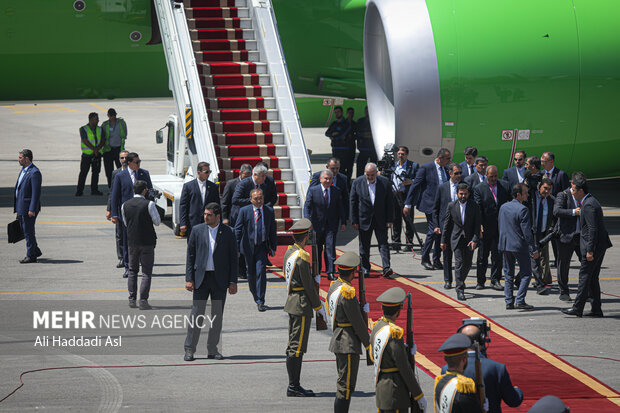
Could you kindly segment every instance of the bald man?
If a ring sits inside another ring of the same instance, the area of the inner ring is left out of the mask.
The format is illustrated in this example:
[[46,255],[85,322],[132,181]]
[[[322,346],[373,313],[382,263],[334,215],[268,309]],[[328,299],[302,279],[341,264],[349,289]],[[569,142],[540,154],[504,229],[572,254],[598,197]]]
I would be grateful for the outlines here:
[[[518,407],[523,402],[523,392],[517,387],[513,386],[509,375],[505,365],[495,361],[491,360],[486,357],[486,349],[481,339],[481,332],[478,326],[471,324],[461,328],[460,333],[467,335],[472,341],[472,346],[468,351],[468,362],[463,374],[464,375],[475,380],[475,353],[474,342],[479,342],[481,350],[480,359],[486,398],[488,399],[488,409],[487,413],[501,413],[501,400],[511,407]],[[442,368],[442,374],[446,372],[447,365]]]

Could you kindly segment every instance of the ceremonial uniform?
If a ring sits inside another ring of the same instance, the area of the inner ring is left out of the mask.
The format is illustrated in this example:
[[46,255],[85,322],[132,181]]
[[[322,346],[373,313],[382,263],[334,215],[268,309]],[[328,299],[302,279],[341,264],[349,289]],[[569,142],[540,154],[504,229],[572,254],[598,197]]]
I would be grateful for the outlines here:
[[[328,316],[332,325],[333,334],[330,342],[329,351],[335,354],[338,374],[336,398],[348,401],[355,389],[360,357],[362,350],[361,343],[369,350],[370,344],[367,324],[364,320],[354,288],[349,281],[339,278],[330,285],[327,298],[328,308]],[[359,264],[359,257],[356,253],[346,252],[335,263],[341,275],[348,276]],[[344,405],[339,411],[348,411],[348,403],[345,403],[346,407]],[[339,408],[337,400],[335,407]],[[349,259],[353,262],[345,262]]]
[[[411,406],[410,393],[414,401],[424,400],[424,395],[409,362],[406,346],[403,339],[403,329],[384,316],[376,322],[371,333],[372,353],[375,371],[376,393],[376,406],[380,412],[407,411]],[[398,287],[393,287],[380,295],[377,299],[385,307],[401,306],[405,298],[405,291]]]
[[[308,336],[313,312],[322,309],[322,304],[318,293],[315,288],[315,283],[311,273],[311,261],[310,254],[305,251],[302,246],[296,244],[289,247],[284,256],[284,271],[286,278],[288,294],[284,309],[289,315],[289,339],[286,351],[287,359],[287,369],[289,373],[289,388],[286,394],[297,396],[297,394],[287,394],[300,387],[299,380],[303,355],[307,350]],[[307,227],[306,233],[311,226],[310,220],[303,218],[290,228],[294,232],[301,227]]]

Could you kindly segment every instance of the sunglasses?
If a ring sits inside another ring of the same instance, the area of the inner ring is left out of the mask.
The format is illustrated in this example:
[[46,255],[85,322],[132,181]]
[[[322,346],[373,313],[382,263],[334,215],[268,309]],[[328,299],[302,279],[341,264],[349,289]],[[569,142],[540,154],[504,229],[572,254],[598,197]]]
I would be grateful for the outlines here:
[[120,159],[126,159],[126,157],[120,157]]
[[134,160],[133,163],[138,164],[138,165],[141,164],[141,160]]
[[522,158],[514,158],[514,161],[521,161],[524,159]]
[[212,172],[209,170],[203,170],[198,172],[210,174]]
[[453,175],[462,175],[462,172],[453,172]]

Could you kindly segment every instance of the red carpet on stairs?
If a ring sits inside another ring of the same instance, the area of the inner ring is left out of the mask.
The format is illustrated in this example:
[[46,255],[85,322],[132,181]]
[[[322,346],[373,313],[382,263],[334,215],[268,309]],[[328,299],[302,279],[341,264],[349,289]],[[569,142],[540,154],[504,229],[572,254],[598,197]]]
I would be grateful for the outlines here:
[[[403,277],[393,280],[381,278],[366,278],[367,299],[370,304],[370,318],[375,321],[382,316],[380,304],[375,299],[386,289],[397,286],[412,294],[413,299],[415,340],[418,352],[416,359],[418,366],[432,377],[436,376],[444,364],[443,357],[437,350],[446,338],[453,334],[462,323],[462,319],[472,317],[481,317],[486,319],[492,324],[491,335],[492,341],[488,349],[488,357],[507,365],[513,385],[520,387],[524,393],[524,401],[520,407],[513,409],[503,404],[502,409],[507,412],[526,412],[541,397],[551,394],[561,398],[571,409],[571,413],[588,412],[620,412],[620,395],[608,386],[551,353],[506,329],[494,321],[463,304],[431,288]],[[279,246],[275,257],[270,260],[277,269],[272,269],[275,274],[282,277],[281,271],[284,254],[288,246]],[[326,293],[330,283],[323,275],[320,288]],[[406,312],[403,311],[397,323],[402,327],[406,327]],[[357,288],[357,280],[353,284]]]

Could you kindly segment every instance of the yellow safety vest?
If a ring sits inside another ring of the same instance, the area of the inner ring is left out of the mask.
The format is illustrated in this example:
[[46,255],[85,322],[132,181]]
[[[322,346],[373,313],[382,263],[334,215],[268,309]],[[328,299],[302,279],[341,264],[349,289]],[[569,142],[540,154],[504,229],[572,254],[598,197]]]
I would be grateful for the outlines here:
[[[117,118],[117,123],[119,124],[121,133],[121,145],[120,149],[121,151],[125,149],[125,140],[127,135],[126,132],[126,126],[125,122],[123,118]],[[106,142],[102,150],[102,154],[111,150],[109,143],[109,138],[110,130],[109,121],[105,121],[102,125],[102,128],[105,128],[106,134]]]
[[[94,147],[98,146],[102,139],[101,127],[97,126],[96,129],[96,136],[88,124],[82,127],[85,131],[87,135],[88,142]],[[92,155],[95,153],[92,149],[85,145],[83,141],[81,141],[81,146],[82,154],[87,155]]]

